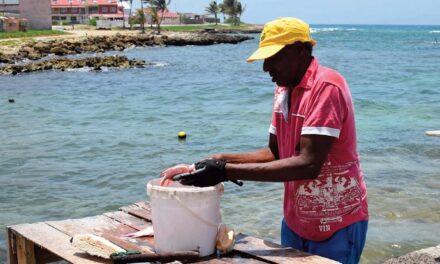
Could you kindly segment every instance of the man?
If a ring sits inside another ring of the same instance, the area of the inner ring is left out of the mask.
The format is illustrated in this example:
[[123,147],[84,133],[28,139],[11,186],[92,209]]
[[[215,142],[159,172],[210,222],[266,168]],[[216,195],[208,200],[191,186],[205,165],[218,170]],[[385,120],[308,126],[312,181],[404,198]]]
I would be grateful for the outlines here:
[[195,163],[196,171],[175,176],[174,179],[186,185],[209,186],[224,181],[250,180],[257,181],[284,182],[284,216],[281,229],[281,241],[283,245],[288,246],[336,260],[343,263],[358,263],[364,246],[368,220],[368,213],[366,188],[360,166],[357,148],[354,109],[349,89],[343,77],[334,70],[321,66],[312,55],[312,47],[317,43],[311,38],[308,24],[296,18],[281,18],[266,24],[261,35],[259,48],[246,61],[264,60],[263,70],[269,73],[276,85],[273,110],[268,147],[248,153],[223,153],[214,155],[209,159]]

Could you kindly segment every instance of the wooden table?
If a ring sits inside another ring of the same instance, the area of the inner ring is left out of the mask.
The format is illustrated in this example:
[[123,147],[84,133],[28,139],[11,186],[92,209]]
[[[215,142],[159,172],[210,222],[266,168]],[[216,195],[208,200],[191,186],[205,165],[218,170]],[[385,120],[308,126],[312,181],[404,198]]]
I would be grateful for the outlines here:
[[[13,264],[32,263],[45,263],[62,260],[72,263],[110,263],[110,261],[86,255],[71,245],[70,241],[71,237],[77,234],[95,234],[107,239],[127,250],[135,250],[146,253],[154,247],[154,237],[132,238],[127,238],[123,235],[143,229],[151,224],[151,212],[149,204],[144,202],[139,202],[134,204],[120,208],[119,211],[105,213],[101,215],[86,218],[15,225],[7,227],[8,263]],[[242,234],[238,234],[236,239],[236,243],[232,252],[218,259],[215,255],[191,261],[190,263],[201,263],[212,264],[235,263],[257,264],[266,263],[318,263],[323,264],[337,263],[325,258],[305,253],[294,249],[286,248],[274,243]]]

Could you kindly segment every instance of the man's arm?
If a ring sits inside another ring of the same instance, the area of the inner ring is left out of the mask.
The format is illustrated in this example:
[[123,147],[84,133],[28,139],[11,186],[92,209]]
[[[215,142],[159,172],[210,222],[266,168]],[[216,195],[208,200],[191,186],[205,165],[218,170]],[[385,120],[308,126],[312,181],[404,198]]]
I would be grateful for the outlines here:
[[265,181],[272,182],[277,181],[281,182],[304,179],[312,179],[317,177],[335,139],[334,137],[318,135],[302,135],[300,143],[300,155],[280,160],[279,159],[275,160],[275,155],[270,150],[270,146],[268,149],[274,158],[272,161],[260,163],[227,163],[225,167],[227,173],[228,179],[233,180]]
[[210,156],[210,158],[219,160],[223,160],[228,163],[232,163],[236,164],[241,163],[255,163],[270,162],[275,160],[279,157],[278,153],[278,149],[276,141],[276,135],[270,134],[268,147],[249,152],[239,153],[221,153]]

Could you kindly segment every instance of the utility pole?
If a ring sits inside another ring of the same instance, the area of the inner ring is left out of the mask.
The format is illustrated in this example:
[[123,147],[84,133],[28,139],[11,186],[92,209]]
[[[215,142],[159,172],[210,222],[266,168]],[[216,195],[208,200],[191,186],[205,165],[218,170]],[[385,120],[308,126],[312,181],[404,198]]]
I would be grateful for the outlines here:
[[141,7],[142,15],[141,19],[142,19],[141,23],[142,33],[143,35],[145,32],[145,14],[144,10],[143,5],[144,0],[141,0]]
[[126,27],[125,22],[125,8],[124,6],[125,0],[120,0],[121,5],[123,14],[123,29],[127,28]]
[[73,10],[72,8],[73,0],[69,0],[70,6],[70,18],[72,29],[73,31],[74,29],[74,24],[72,19],[73,15]]

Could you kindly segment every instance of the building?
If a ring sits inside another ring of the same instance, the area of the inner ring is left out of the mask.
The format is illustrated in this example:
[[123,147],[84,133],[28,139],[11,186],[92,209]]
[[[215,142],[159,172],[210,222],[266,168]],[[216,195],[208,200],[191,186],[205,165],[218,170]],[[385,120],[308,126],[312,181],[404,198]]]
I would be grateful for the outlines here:
[[50,0],[19,0],[19,5],[20,17],[28,20],[28,27],[31,29],[51,29],[52,24],[51,21],[51,15]]
[[0,16],[0,31],[9,32],[27,31],[27,19],[22,19],[15,17],[6,17]]
[[[164,12],[159,11],[158,16],[162,18],[161,25],[168,25],[191,24],[198,24],[211,23],[215,23],[215,18],[211,17],[208,15],[201,15],[193,13],[175,13],[168,10]],[[146,23],[148,24],[155,23],[152,21],[152,17],[150,13],[150,9],[145,7],[144,12],[146,19]],[[218,18],[216,22],[221,22]]]
[[51,0],[52,18],[52,22],[55,24],[59,24],[64,22],[76,24],[79,23],[88,23],[89,19],[93,18],[98,19],[115,20],[119,20],[123,21],[125,17],[124,11],[127,12],[127,4],[123,3],[119,0]]
[[[9,17],[15,17],[28,20],[27,25],[29,29],[51,29],[51,17],[50,0],[0,0],[0,12]],[[15,24],[14,23],[11,19],[11,24]],[[11,26],[11,28],[15,28],[15,26]]]
[[[158,14],[159,17],[162,18],[161,23],[161,25],[174,25],[181,24],[179,14],[166,10],[165,12],[159,11]],[[150,10],[149,8],[145,8],[144,10],[145,18],[147,24],[154,24],[154,22],[150,12]]]
[[0,13],[7,15],[14,15],[14,14],[18,15],[19,13],[19,1],[17,0],[0,0]]

